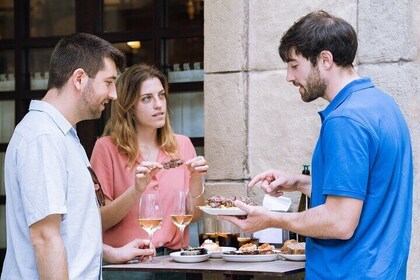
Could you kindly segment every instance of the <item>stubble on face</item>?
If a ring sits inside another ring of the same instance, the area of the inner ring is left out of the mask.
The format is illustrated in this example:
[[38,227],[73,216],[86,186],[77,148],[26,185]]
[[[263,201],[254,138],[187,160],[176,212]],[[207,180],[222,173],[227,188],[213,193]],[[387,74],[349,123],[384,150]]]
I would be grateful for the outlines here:
[[304,86],[304,91],[301,95],[301,99],[305,102],[310,102],[317,99],[317,98],[322,97],[324,96],[327,88],[327,84],[326,80],[322,77],[318,67],[312,67],[307,79],[307,84],[305,88]]
[[89,78],[88,82],[85,88],[82,92],[82,97],[81,112],[86,115],[86,119],[98,119],[100,118],[102,113],[101,106],[102,104],[98,98],[95,94],[95,91],[93,85],[93,79]]

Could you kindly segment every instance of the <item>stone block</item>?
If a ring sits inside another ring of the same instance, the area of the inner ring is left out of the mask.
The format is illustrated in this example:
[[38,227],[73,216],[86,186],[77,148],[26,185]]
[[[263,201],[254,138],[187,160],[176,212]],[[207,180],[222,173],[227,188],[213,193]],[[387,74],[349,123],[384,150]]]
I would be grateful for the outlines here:
[[239,71],[245,69],[247,64],[248,34],[248,2],[241,0],[214,0],[210,1],[204,1],[205,5],[204,12],[205,21],[204,34],[205,39],[204,44],[204,68],[206,73],[212,72],[231,71]]
[[302,164],[311,164],[312,153],[316,143],[321,122],[317,112],[325,107],[328,103],[321,99],[310,103],[306,103],[302,101],[297,88],[291,84],[286,82],[286,70],[281,70],[280,71],[254,72],[250,73],[249,82],[249,131],[248,150],[249,156],[248,161],[251,178],[261,172],[271,168],[300,173],[302,169]]
[[[414,29],[414,33],[416,44],[417,53],[416,60],[420,62],[420,0],[412,0],[411,3],[411,16],[413,23]],[[420,274],[420,270],[419,268],[419,272]]]
[[246,146],[247,140],[246,92],[246,74],[242,73],[233,73],[229,74],[216,74],[206,75],[204,92],[205,93],[205,154],[210,167],[206,177],[210,179],[240,179],[244,178],[247,168],[246,164],[247,150]]
[[317,11],[321,9],[347,20],[356,28],[357,4],[357,0],[339,0],[335,1],[331,0],[327,1],[323,0],[305,1],[294,4],[287,0],[249,0],[249,69],[262,70],[284,68],[285,66],[282,62],[278,53],[278,49],[281,37],[293,23],[303,16],[312,11]]
[[207,182],[206,185],[205,197],[206,199],[213,196],[218,195],[227,197],[235,195],[240,196],[248,196],[247,191],[248,191],[247,187],[245,183],[237,182]]
[[361,63],[369,63],[392,62],[403,60],[411,60],[415,59],[417,51],[413,31],[412,13],[410,1],[384,0],[360,0],[358,10],[358,31],[359,47],[358,58]]

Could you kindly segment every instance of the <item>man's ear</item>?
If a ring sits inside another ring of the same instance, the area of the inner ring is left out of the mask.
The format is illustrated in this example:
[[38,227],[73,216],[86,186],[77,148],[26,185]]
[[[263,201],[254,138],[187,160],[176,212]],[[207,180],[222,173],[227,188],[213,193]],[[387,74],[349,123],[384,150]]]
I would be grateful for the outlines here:
[[333,59],[333,56],[331,52],[326,50],[323,50],[319,55],[319,64],[321,68],[322,66],[325,70],[330,69],[334,62]]
[[86,73],[82,68],[77,68],[73,73],[71,78],[74,86],[78,91],[82,90],[86,84],[88,79],[88,75]]

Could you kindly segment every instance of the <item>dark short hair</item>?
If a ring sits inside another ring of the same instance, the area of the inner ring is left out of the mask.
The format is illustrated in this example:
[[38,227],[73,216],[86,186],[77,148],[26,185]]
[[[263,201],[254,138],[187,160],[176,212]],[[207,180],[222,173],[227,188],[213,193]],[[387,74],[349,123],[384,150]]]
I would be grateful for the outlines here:
[[279,49],[280,56],[284,62],[289,62],[291,59],[292,50],[309,60],[315,66],[317,62],[318,55],[324,50],[328,50],[332,53],[334,62],[339,66],[345,67],[351,66],[354,60],[358,46],[357,35],[353,27],[347,22],[341,18],[333,16],[322,10],[317,12],[312,12],[301,18],[291,26],[281,39]]
[[104,68],[104,58],[109,58],[113,60],[120,72],[124,71],[126,59],[124,54],[109,42],[92,34],[82,33],[76,33],[64,37],[58,42],[51,56],[50,61],[48,89],[54,88],[61,89],[65,84],[76,68],[81,68],[86,72],[89,77],[94,78],[99,71]]

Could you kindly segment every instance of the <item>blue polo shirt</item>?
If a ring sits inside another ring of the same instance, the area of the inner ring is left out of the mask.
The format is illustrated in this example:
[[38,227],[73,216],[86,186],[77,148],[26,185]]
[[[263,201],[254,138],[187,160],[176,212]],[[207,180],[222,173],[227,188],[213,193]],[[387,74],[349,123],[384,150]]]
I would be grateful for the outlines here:
[[307,238],[307,252],[306,275],[307,279],[405,279],[410,244],[412,213],[413,169],[411,143],[408,128],[403,116],[394,100],[388,95],[376,88],[368,77],[353,81],[345,86],[331,102],[324,111],[320,112],[322,124],[319,138],[312,159],[312,186],[311,207],[324,204],[328,195],[354,198],[364,201],[359,224],[352,238],[348,240],[323,239]]

